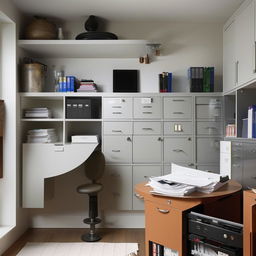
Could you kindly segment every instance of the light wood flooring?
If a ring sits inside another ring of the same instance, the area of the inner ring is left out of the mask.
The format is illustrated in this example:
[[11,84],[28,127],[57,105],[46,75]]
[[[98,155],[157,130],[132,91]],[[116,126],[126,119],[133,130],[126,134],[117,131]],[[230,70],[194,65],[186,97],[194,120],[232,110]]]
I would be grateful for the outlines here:
[[[20,237],[2,256],[15,256],[24,246],[28,242],[82,242],[80,238],[83,233],[85,233],[85,229],[30,229]],[[135,242],[139,244],[139,256],[145,256],[144,235],[145,229],[99,229],[99,233],[103,236],[100,242]]]

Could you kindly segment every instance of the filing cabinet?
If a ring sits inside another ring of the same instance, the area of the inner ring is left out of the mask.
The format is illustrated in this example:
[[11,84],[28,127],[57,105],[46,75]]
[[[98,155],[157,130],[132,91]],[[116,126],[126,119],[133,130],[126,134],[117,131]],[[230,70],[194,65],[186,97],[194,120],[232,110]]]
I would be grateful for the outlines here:
[[162,118],[162,110],[161,97],[151,97],[137,98],[138,97],[134,98],[134,118],[137,119],[158,119]]
[[167,119],[178,119],[176,120],[185,119],[191,119],[192,117],[192,97],[165,97],[164,100],[164,118]]
[[222,117],[222,101],[220,97],[206,97],[208,98],[201,97],[197,97],[196,100],[196,118],[199,119],[221,119]]
[[132,118],[132,98],[103,98],[103,118],[119,119],[120,118]]

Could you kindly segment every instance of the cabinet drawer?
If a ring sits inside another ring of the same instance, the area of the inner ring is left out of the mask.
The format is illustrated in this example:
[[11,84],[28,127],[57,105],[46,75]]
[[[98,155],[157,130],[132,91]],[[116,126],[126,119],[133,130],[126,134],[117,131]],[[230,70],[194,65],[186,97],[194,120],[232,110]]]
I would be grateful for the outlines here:
[[133,139],[133,162],[136,163],[160,163],[162,159],[162,138],[158,136],[134,136]]
[[196,104],[204,104],[202,105],[208,104],[206,105],[213,104],[221,104],[222,102],[222,101],[221,97],[196,97]]
[[222,123],[220,122],[204,122],[198,121],[197,124],[197,134],[200,135],[222,135]]
[[104,122],[104,126],[103,130],[104,134],[109,135],[117,135],[130,134],[134,133],[131,131],[133,131],[132,126],[132,122]]
[[161,134],[161,122],[134,122],[134,134],[140,135],[153,134]]
[[220,119],[222,116],[222,109],[221,105],[213,104],[211,105],[196,105],[196,118],[201,119]]
[[[133,166],[133,187],[134,189],[135,185],[140,183],[148,181],[150,176],[161,176],[161,166],[143,165],[144,166],[139,165],[141,166]],[[133,198],[133,210],[144,210],[144,202],[142,197],[138,194],[134,193]]]
[[203,164],[215,163],[219,163],[220,153],[220,139],[218,138],[197,138],[197,162]]
[[174,122],[165,122],[164,125],[164,135],[188,135],[193,134],[193,131],[192,122],[176,121]]
[[132,118],[132,98],[103,98],[103,118]]
[[188,137],[184,138],[165,138],[164,141],[164,162],[167,163],[192,163],[193,157],[193,153],[192,155],[193,149],[193,141],[191,137]]
[[148,239],[157,243],[162,244],[168,247],[181,253],[182,251],[182,242],[184,238],[182,236],[183,219],[182,215],[182,211],[176,209],[162,204],[154,203],[150,201],[145,201],[146,223],[147,235]]
[[164,98],[164,118],[175,119],[191,119],[192,117],[192,98],[190,97],[168,97]]
[[104,143],[103,149],[106,161],[106,162],[111,163],[131,163],[132,159],[132,141],[130,137],[128,136],[104,136]]
[[103,177],[100,182],[103,184],[103,190],[100,194],[101,202],[100,206],[104,209],[119,210],[132,210],[132,166],[122,166],[114,165],[116,166],[106,165]]
[[159,97],[150,97],[146,98],[134,98],[134,118],[158,119],[162,118],[162,109],[161,98]]

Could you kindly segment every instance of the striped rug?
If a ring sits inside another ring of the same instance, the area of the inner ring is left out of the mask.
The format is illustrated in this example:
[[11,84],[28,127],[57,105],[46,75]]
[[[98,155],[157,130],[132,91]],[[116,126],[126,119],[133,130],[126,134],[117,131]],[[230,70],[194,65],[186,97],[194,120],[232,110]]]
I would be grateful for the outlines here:
[[23,248],[17,255],[20,256],[136,256],[138,249],[138,243],[104,243],[100,242],[94,243],[79,242],[73,243],[60,243],[48,242],[46,243],[27,243]]

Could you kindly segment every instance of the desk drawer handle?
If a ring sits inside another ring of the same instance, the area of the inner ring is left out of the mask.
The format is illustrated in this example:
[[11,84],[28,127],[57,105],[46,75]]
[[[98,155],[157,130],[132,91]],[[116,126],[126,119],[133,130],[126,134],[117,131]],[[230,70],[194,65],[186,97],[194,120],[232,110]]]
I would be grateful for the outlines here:
[[160,213],[167,214],[169,213],[169,210],[168,210],[157,208],[157,209]]

